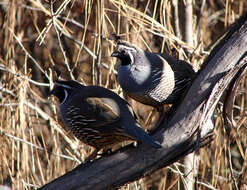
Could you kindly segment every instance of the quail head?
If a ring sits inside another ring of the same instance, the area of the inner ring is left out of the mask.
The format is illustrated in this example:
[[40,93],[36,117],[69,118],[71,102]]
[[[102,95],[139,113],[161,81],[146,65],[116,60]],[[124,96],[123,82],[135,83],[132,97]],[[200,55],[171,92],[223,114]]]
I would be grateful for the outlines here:
[[128,140],[140,141],[150,145],[156,148],[160,148],[162,146],[144,131],[137,122],[133,111],[126,101],[113,92],[105,88],[97,86],[85,86],[76,81],[72,80],[68,81],[56,80],[53,90],[50,93],[56,96],[59,100],[62,119],[69,130],[80,140],[84,143],[89,145],[95,147],[94,157],[100,149],[107,149],[115,144]]
[[164,104],[174,104],[181,96],[187,87],[191,82],[195,74],[192,66],[186,62],[181,60],[178,60],[166,54],[153,53],[145,51],[127,42],[118,40],[117,45],[114,51],[110,56],[116,57],[121,60],[121,64],[118,69],[118,81],[123,90],[127,95],[136,100],[144,104],[159,108]]

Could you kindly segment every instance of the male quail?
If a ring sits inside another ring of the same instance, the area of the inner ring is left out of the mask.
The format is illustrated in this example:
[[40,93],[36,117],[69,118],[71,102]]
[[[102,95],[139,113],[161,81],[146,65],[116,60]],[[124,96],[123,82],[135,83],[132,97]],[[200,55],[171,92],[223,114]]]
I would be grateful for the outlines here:
[[182,94],[190,83],[195,75],[195,73],[192,66],[186,62],[181,60],[178,60],[166,54],[153,53],[145,51],[127,42],[118,40],[117,45],[114,51],[111,56],[119,58],[121,62],[121,64],[118,70],[118,81],[123,90],[132,98],[144,104],[149,105],[155,107],[159,109],[164,104],[173,104],[178,101]]
[[143,142],[159,149],[162,146],[143,130],[140,127],[135,118],[134,113],[128,103],[113,92],[102,87],[96,86],[85,86],[76,81],[71,80],[67,81],[57,80],[53,89],[50,93],[56,96],[59,100],[62,119],[70,131],[80,140],[84,143],[94,147],[95,149],[92,158],[96,156],[98,151],[102,149],[107,149],[115,144],[128,140],[135,140]]

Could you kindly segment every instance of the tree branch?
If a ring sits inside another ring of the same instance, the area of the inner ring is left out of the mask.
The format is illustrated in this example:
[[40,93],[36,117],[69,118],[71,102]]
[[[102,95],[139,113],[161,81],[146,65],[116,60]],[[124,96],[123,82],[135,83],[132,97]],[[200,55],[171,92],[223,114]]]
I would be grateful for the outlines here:
[[[163,149],[154,149],[141,143],[137,148],[129,146],[116,153],[101,158],[90,163],[83,164],[39,189],[45,190],[56,189],[65,190],[74,189],[78,190],[87,189],[109,189],[117,187],[138,179],[170,164],[194,150],[196,146],[196,132],[199,126],[202,131],[207,127],[201,126],[209,116],[204,112],[211,113],[208,109],[213,110],[222,93],[239,69],[246,64],[245,56],[247,51],[247,15],[244,15],[234,26],[229,32],[214,49],[211,54],[205,62],[203,68],[198,74],[191,87],[182,102],[177,108],[175,113],[157,129],[153,136],[157,140],[162,143]],[[207,132],[201,132],[201,143],[205,144],[212,139],[212,135],[206,136]],[[205,106],[211,103],[207,101],[209,97],[212,102],[211,106]]]

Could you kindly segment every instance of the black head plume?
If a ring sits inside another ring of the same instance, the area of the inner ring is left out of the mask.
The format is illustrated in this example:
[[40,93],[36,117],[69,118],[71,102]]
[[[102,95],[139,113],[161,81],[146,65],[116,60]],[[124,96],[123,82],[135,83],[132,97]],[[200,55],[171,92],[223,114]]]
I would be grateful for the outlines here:
[[60,86],[67,89],[79,89],[84,87],[84,85],[77,81],[73,80],[59,80],[59,79],[55,81],[55,85]]
[[55,72],[53,79],[55,81],[59,80],[61,77],[61,71],[58,67],[58,65],[57,67],[56,65],[52,67],[52,70],[56,71]]
[[66,81],[62,80],[57,80],[53,88],[50,92],[49,95],[54,95],[59,99],[60,103],[66,102],[64,101],[71,95],[73,91],[81,89],[85,86],[78,82],[73,80]]
[[120,36],[119,36],[115,33],[114,33],[110,35],[109,39],[115,41],[116,42],[120,41]]

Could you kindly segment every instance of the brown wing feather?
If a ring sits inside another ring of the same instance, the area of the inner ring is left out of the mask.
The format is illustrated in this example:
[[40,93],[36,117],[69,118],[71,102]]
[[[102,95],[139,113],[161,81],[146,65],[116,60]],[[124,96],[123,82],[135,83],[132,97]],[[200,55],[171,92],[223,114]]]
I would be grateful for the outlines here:
[[[71,116],[68,117],[81,117],[77,119],[80,122],[84,125],[86,126],[88,125],[96,127],[107,125],[119,121],[120,118],[119,113],[116,107],[116,102],[114,105],[114,101],[110,99],[99,98],[93,97],[83,98],[79,96],[73,98],[73,103],[70,105],[73,105],[73,108],[68,108],[67,114]],[[69,110],[77,108],[76,112],[71,111],[70,113]]]

